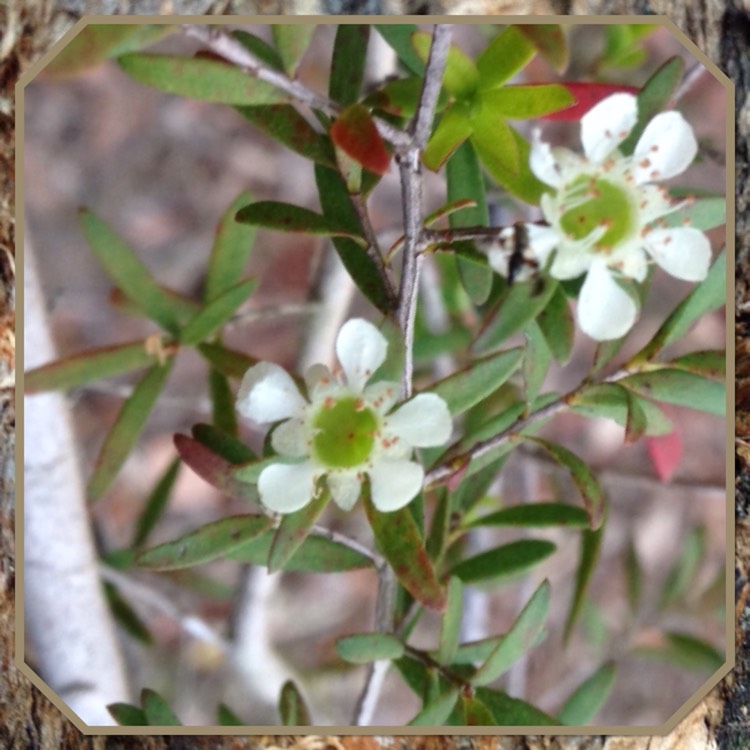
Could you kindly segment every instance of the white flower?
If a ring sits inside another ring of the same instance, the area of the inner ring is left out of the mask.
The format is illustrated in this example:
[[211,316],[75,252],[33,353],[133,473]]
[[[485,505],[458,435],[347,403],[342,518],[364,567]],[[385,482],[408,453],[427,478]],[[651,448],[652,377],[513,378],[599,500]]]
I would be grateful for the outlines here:
[[313,365],[305,375],[308,399],[302,395],[290,375],[277,364],[261,362],[248,370],[243,378],[235,407],[245,417],[258,423],[268,423],[284,420],[272,433],[271,444],[280,456],[301,459],[296,463],[272,463],[259,474],[258,487],[262,503],[275,512],[289,513],[304,507],[313,497],[316,483],[324,475],[333,500],[343,509],[350,510],[358,499],[364,474],[369,476],[373,504],[382,512],[400,509],[415,497],[424,483],[424,469],[410,458],[414,448],[442,445],[448,441],[452,427],[450,414],[445,401],[434,393],[418,394],[391,413],[398,399],[398,383],[383,381],[366,385],[372,374],[386,360],[387,340],[372,324],[362,319],[350,319],[339,331],[335,345],[337,357],[343,370],[344,382],[337,378],[323,365]]
[[540,142],[536,133],[529,157],[532,172],[553,189],[541,198],[541,209],[549,226],[527,225],[531,249],[541,267],[554,254],[549,271],[556,279],[570,279],[586,274],[578,301],[577,317],[582,330],[594,339],[604,340],[622,337],[632,326],[638,314],[637,302],[618,280],[644,281],[651,260],[677,279],[696,282],[706,277],[711,257],[710,240],[700,231],[691,227],[665,228],[660,219],[685,204],[675,205],[664,189],[652,183],[681,174],[693,161],[698,147],[691,127],[677,111],[659,113],[648,123],[631,156],[623,156],[617,148],[628,136],[637,121],[637,102],[633,94],[617,93],[596,104],[581,120],[581,139],[584,155]]

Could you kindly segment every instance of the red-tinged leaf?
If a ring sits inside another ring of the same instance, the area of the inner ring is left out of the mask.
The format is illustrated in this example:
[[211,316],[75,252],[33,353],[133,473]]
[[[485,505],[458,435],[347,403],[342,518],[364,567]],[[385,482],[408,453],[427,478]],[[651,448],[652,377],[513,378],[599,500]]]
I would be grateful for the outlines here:
[[330,127],[330,135],[334,143],[353,159],[367,169],[378,174],[384,174],[388,169],[390,161],[390,156],[367,108],[360,104],[354,104],[344,109]]
[[[560,84],[572,94],[575,100],[574,104],[564,109],[541,116],[541,119],[567,121],[578,121],[595,105],[612,94],[623,92],[638,94],[639,88],[628,85],[586,82],[561,82]],[[523,84],[527,86],[544,84]]]
[[174,438],[175,446],[182,459],[194,472],[211,485],[233,497],[256,501],[258,497],[256,488],[251,484],[238,481],[233,475],[231,470],[234,465],[198,441],[186,435],[176,434]]
[[426,607],[440,611],[444,610],[447,602],[446,593],[441,586],[425,549],[422,538],[416,523],[408,507],[385,513],[376,509],[370,497],[369,488],[363,490],[363,501],[366,514],[381,552],[391,565],[400,584],[418,601]]
[[664,483],[668,483],[673,476],[682,458],[683,446],[679,430],[675,429],[668,434],[646,438],[646,443],[649,456],[653,466],[660,480]]

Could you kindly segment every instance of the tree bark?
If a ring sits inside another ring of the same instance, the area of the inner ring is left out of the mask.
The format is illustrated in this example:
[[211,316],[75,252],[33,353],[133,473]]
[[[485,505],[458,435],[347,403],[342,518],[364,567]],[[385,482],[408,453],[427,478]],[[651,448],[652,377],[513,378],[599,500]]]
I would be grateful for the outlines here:
[[[0,144],[0,258],[0,626],[0,746],[6,748],[129,748],[161,749],[293,747],[297,750],[377,750],[386,747],[396,750],[508,750],[600,748],[606,750],[746,747],[750,741],[750,726],[744,712],[750,697],[750,610],[747,606],[750,582],[750,470],[741,465],[736,488],[737,530],[737,608],[736,612],[737,668],[668,736],[663,738],[543,737],[403,737],[399,738],[286,736],[249,738],[173,737],[85,737],[21,674],[14,661],[15,574],[14,499],[14,409],[11,389],[3,384],[3,371],[12,372],[14,353],[13,253],[15,237],[14,200],[14,148],[15,132],[13,85],[24,69],[54,43],[82,14],[167,13],[231,14],[235,13],[372,12],[443,13],[452,9],[450,1],[384,0],[134,0],[14,0],[0,7]],[[463,14],[492,13],[557,12],[575,14],[662,14],[670,17],[736,84],[736,226],[738,326],[738,369],[746,368],[750,382],[750,355],[742,354],[747,343],[745,320],[750,311],[750,0],[551,0],[531,6],[522,0],[465,0],[459,5]],[[738,399],[738,427],[750,424],[750,404]]]

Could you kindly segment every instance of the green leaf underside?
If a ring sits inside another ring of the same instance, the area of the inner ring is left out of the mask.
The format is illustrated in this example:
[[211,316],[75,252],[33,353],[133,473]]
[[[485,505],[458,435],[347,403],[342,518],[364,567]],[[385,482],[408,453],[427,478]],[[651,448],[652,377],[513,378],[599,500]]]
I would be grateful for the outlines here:
[[603,523],[597,530],[585,529],[581,533],[579,560],[576,572],[573,595],[566,619],[564,631],[564,640],[567,641],[580,615],[588,585],[598,558],[604,532],[605,524]]
[[255,105],[287,102],[288,96],[272,85],[256,78],[231,64],[211,59],[137,53],[122,55],[118,60],[120,67],[139,83],[158,89],[166,93],[187,97],[209,102],[237,105]]
[[392,567],[398,582],[416,599],[427,608],[443,611],[446,605],[446,595],[438,580],[425,548],[419,529],[408,507],[386,513],[377,510],[369,496],[369,491],[365,490],[362,495],[366,514],[379,548]]
[[308,504],[296,512],[284,514],[274,536],[270,551],[267,565],[269,573],[283,569],[306,539],[317,519],[320,515],[330,499],[330,492],[326,489],[320,488],[317,497],[314,496]]
[[452,415],[457,416],[479,403],[491,393],[497,390],[520,366],[523,350],[520,346],[473,361],[472,367],[462,370],[436,383],[430,390],[445,400]]
[[556,545],[546,540],[524,539],[499,546],[490,550],[461,561],[453,567],[450,573],[459,578],[465,583],[480,583],[518,575],[531,569],[555,552]]
[[228,377],[241,379],[247,371],[251,367],[258,363],[258,360],[242,352],[227,348],[223,344],[213,343],[203,343],[197,347],[199,351],[209,363],[224,375]]
[[517,659],[532,649],[541,633],[549,611],[550,593],[550,586],[548,581],[544,581],[534,593],[517,617],[509,630],[501,639],[496,647],[471,680],[473,685],[483,686],[493,682],[508,670]]
[[28,394],[47,390],[66,390],[80,386],[95,380],[103,379],[155,364],[156,354],[148,351],[146,339],[129,343],[102,347],[58,360],[25,373],[24,378],[24,392]]
[[312,723],[309,710],[299,689],[293,681],[289,680],[283,684],[280,694],[279,701],[279,712],[283,726],[310,726]]
[[180,334],[180,341],[186,345],[194,345],[207,338],[228,321],[240,306],[246,301],[257,285],[257,279],[249,279],[238,283],[207,304],[183,329]]
[[163,697],[153,690],[146,688],[141,691],[141,702],[148,726],[182,726],[181,722],[169,706]]
[[614,683],[615,673],[615,667],[611,662],[600,667],[588,678],[568,697],[559,713],[560,722],[569,726],[581,726],[590,723],[596,714],[606,701]]
[[727,370],[727,352],[723,350],[703,350],[689,353],[681,356],[667,363],[670,368],[675,368],[687,371],[704,377],[715,378],[724,378]]
[[130,301],[148,317],[173,334],[177,334],[179,326],[180,312],[174,300],[159,287],[146,267],[127,244],[100,219],[94,214],[85,209],[80,211],[79,216],[86,239],[92,251],[109,276]]
[[630,375],[618,382],[644,396],[668,403],[688,407],[719,416],[724,416],[726,412],[726,387],[724,382],[709,379],[681,369],[665,368],[657,370]]
[[384,633],[361,633],[339,638],[336,643],[336,650],[340,657],[349,663],[362,664],[380,660],[390,660],[400,658],[404,653],[404,645],[399,639],[392,635]]
[[554,460],[569,471],[572,478],[582,496],[592,529],[598,528],[603,521],[604,507],[604,495],[597,479],[589,467],[576,455],[561,445],[534,437],[528,437],[527,439],[543,448]]
[[142,545],[148,537],[162,515],[167,505],[179,472],[180,466],[180,459],[175,459],[170,464],[146,500],[144,509],[137,519],[132,546],[137,547]]
[[110,429],[99,452],[87,489],[89,498],[93,501],[101,498],[108,489],[133,448],[145,425],[151,411],[168,378],[172,365],[171,361],[165,365],[152,367],[143,377],[123,404],[114,423]]
[[295,74],[299,64],[306,51],[317,28],[315,24],[271,24],[271,30],[275,45],[278,51],[286,73],[292,78]]
[[[285,563],[283,570],[290,572],[323,573],[344,572],[357,569],[373,567],[372,559],[340,543],[315,534],[310,534],[290,559]],[[274,536],[275,531],[266,531],[250,542],[234,550],[227,555],[230,559],[261,566],[265,566]]]
[[165,543],[144,551],[137,556],[136,561],[137,565],[154,570],[173,570],[202,564],[226,555],[260,535],[272,525],[272,518],[260,515],[243,515],[230,517],[207,524],[192,532],[174,541]]
[[107,709],[115,720],[120,726],[148,726],[148,723],[145,712],[140,707],[125,703],[114,703],[108,705]]
[[511,526],[534,527],[565,526],[577,528],[584,528],[588,526],[589,522],[588,516],[583,509],[563,503],[533,503],[508,507],[490,514],[477,518],[468,524],[469,528],[481,526]]

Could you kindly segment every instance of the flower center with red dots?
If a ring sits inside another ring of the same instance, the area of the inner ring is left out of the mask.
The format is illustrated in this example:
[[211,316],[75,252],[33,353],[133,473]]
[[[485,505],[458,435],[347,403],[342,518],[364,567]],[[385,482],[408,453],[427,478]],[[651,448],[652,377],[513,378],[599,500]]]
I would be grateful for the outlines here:
[[378,420],[374,412],[365,406],[361,398],[345,397],[332,402],[326,402],[317,413],[312,423],[315,432],[312,442],[315,457],[323,464],[332,468],[352,468],[365,462],[370,457],[378,427]]

